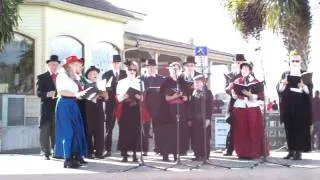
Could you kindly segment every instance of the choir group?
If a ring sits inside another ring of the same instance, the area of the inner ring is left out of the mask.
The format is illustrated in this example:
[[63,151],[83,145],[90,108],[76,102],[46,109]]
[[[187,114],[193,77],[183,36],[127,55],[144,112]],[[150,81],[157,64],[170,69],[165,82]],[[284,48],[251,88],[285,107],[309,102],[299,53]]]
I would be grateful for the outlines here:
[[[195,157],[191,160],[202,161],[210,156],[211,120],[213,109],[213,96],[207,85],[207,76],[194,70],[196,64],[194,56],[188,56],[183,64],[173,61],[168,64],[169,76],[167,77],[158,74],[157,63],[154,59],[147,59],[143,65],[146,69],[146,73],[140,76],[139,64],[134,61],[126,61],[122,64],[121,55],[113,55],[112,69],[102,74],[96,66],[90,66],[84,73],[84,59],[73,56],[67,58],[59,70],[60,61],[57,55],[53,55],[47,61],[48,71],[38,76],[37,93],[41,100],[40,139],[41,149],[45,159],[49,160],[53,148],[53,157],[64,159],[64,168],[76,168],[87,163],[84,158],[97,158],[102,159],[111,155],[113,130],[117,121],[119,128],[119,133],[117,149],[121,152],[122,162],[128,162],[129,152],[132,152],[132,161],[137,162],[138,158],[136,153],[142,151],[145,156],[149,150],[149,137],[154,139],[154,151],[162,156],[164,161],[170,161],[169,155],[173,154],[173,159],[177,161],[177,156],[185,154],[191,147]],[[263,84],[255,78],[253,71],[253,64],[247,61],[243,54],[236,54],[233,71],[225,76],[227,80],[226,91],[230,96],[227,121],[231,126],[227,141],[227,150],[225,155],[232,155],[234,149],[238,157],[242,159],[254,159],[269,154],[269,148],[264,129],[263,120],[260,103],[264,98]],[[301,57],[295,53],[290,60],[290,70],[284,73],[277,87],[280,98],[281,122],[285,124],[289,153],[285,158],[301,159],[301,152],[310,151],[310,139],[311,111],[310,94],[312,94],[312,83],[300,80],[295,86],[291,81],[290,76],[301,77],[302,72],[300,68]]]

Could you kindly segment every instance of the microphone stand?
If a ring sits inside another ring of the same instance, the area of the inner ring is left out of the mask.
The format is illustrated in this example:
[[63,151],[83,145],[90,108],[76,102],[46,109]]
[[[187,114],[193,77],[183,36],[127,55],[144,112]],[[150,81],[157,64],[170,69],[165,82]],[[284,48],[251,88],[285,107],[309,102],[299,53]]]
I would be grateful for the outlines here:
[[[140,161],[137,166],[132,167],[128,169],[121,171],[123,172],[127,172],[131,170],[137,169],[141,167],[146,167],[154,169],[165,170],[167,170],[166,169],[159,167],[148,165],[145,163],[142,152],[143,150],[143,137],[145,134],[143,126],[143,117],[142,106],[142,102],[140,98],[139,102],[139,106],[140,120],[140,142],[139,146],[140,150]],[[140,77],[140,95],[142,99],[144,97],[143,86],[143,82]]]
[[[284,163],[269,161],[267,158],[266,152],[267,142],[266,124],[266,99],[264,96],[263,101],[263,129],[264,133],[262,141],[263,151],[263,155],[262,160],[254,164],[251,168],[259,166],[261,164],[272,164],[286,167],[290,167],[292,166],[286,163],[282,164]],[[265,88],[267,88],[266,85],[265,73],[263,64],[263,60],[262,58],[260,59],[263,73],[263,93],[265,97]],[[262,49],[260,48],[256,48],[255,51],[259,51]]]
[[[196,167],[191,165],[185,164],[181,162],[180,153],[180,105],[178,102],[176,105],[176,112],[177,132],[177,136],[176,140],[177,144],[177,158],[176,163],[170,166],[165,168],[165,170],[167,170],[176,166],[182,166],[189,167],[189,171],[190,170]],[[179,79],[176,68],[175,71],[175,75],[177,84],[176,87],[178,92],[180,92]]]

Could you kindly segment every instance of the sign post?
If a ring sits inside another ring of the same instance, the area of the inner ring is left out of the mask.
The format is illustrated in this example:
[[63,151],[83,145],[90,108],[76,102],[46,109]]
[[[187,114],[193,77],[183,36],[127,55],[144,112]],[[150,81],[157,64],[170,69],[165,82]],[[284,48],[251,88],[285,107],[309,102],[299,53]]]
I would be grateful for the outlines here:
[[199,47],[195,47],[195,60],[197,64],[196,65],[196,69],[203,74],[207,74],[209,72],[208,61],[208,48],[205,46],[197,46]]

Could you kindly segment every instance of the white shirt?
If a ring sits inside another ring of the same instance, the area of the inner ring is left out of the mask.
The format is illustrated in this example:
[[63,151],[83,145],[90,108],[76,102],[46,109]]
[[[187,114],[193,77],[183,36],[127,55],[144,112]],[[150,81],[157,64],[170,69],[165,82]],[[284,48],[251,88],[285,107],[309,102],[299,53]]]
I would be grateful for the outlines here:
[[120,102],[124,100],[126,98],[124,97],[126,93],[129,88],[130,87],[131,87],[140,91],[141,87],[140,86],[140,81],[142,84],[142,91],[144,90],[144,86],[143,81],[139,80],[141,79],[136,78],[132,80],[129,79],[129,78],[126,78],[122,79],[118,82],[116,90],[117,94],[117,97]]
[[71,92],[75,94],[79,91],[78,86],[66,73],[67,72],[63,69],[65,68],[61,68],[58,73],[58,75],[56,81],[56,87],[58,94],[61,91],[66,90]]
[[235,109],[236,108],[240,108],[255,107],[259,107],[260,104],[258,99],[258,95],[254,94],[253,94],[251,98],[246,97],[243,99],[241,99],[237,98],[234,104]]

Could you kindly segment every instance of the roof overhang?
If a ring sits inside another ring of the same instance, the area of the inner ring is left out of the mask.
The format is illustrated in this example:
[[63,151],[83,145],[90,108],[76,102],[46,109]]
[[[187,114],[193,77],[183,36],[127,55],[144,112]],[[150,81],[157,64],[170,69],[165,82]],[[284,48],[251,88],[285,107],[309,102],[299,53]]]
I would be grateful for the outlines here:
[[137,18],[135,18],[124,16],[117,14],[104,11],[86,7],[62,1],[56,0],[25,0],[23,4],[29,5],[33,5],[46,6],[64,10],[77,13],[91,16],[104,19],[122,23],[126,23],[131,20],[140,20]]
[[[140,35],[134,35],[136,34],[126,32],[125,34],[124,43],[125,41],[125,46],[129,49],[139,50],[144,51],[153,51],[162,52],[165,54],[175,56],[194,56],[194,46],[190,45],[191,44],[180,43],[178,42],[174,43],[174,41],[161,39],[163,40],[161,41],[158,37],[153,40],[148,36],[150,38],[145,38]],[[209,49],[208,54],[208,59],[214,64],[232,64],[233,62],[234,55],[229,53],[226,53]]]

